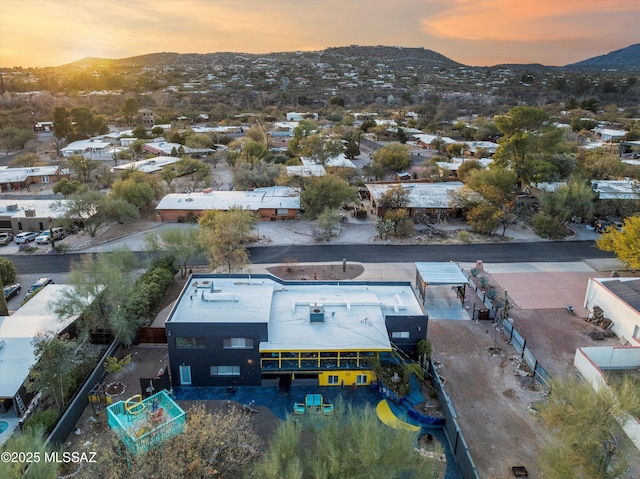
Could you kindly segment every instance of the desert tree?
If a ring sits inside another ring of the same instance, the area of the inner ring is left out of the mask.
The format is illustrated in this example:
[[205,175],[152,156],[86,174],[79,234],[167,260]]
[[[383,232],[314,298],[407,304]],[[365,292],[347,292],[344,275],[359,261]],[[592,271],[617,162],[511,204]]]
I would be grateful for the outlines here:
[[308,218],[315,219],[324,210],[327,208],[333,209],[340,208],[345,204],[356,201],[357,195],[354,189],[349,186],[347,182],[333,175],[325,175],[325,176],[305,178],[300,196],[301,202],[304,209],[304,215]]
[[330,138],[317,134],[311,134],[300,141],[299,145],[300,149],[300,155],[308,158],[315,163],[321,165],[325,166],[329,160],[338,156],[343,152],[344,148],[341,140],[336,138]]
[[0,142],[7,151],[20,150],[24,149],[28,142],[36,139],[36,135],[32,130],[24,128],[20,128],[13,126],[5,126],[0,132]]
[[602,386],[596,392],[589,383],[572,378],[555,378],[551,384],[551,393],[541,408],[540,417],[552,433],[552,438],[539,458],[541,470],[546,477],[562,477],[568,479],[575,479],[586,477],[603,479],[619,477],[628,468],[621,445],[624,435],[617,421],[623,420],[630,411],[638,412],[640,407],[640,398],[637,387],[628,381],[616,389],[614,394],[612,389]]
[[123,200],[111,198],[94,190],[76,192],[70,196],[68,200],[54,202],[54,209],[61,212],[60,221],[67,227],[74,225],[81,225],[84,231],[91,237],[95,237],[100,230],[115,222],[125,223],[138,218],[139,213],[135,206]]
[[407,169],[411,164],[409,148],[405,145],[393,143],[384,146],[374,152],[371,156],[374,169],[383,171],[385,174],[398,172]]
[[505,115],[499,115],[494,118],[494,123],[503,135],[499,141],[499,147],[494,156],[494,164],[505,169],[509,168],[516,172],[519,181],[526,184],[532,182],[540,164],[546,161],[546,155],[556,153],[560,147],[563,135],[562,130],[556,127],[547,112],[540,108],[524,106],[520,106],[511,109]]
[[113,332],[119,342],[126,345],[131,344],[143,319],[133,314],[126,314],[130,309],[130,302],[137,299],[135,284],[135,272],[139,266],[135,256],[129,249],[124,248],[94,257],[90,255],[83,255],[80,261],[72,264],[67,283],[69,287],[62,290],[51,306],[52,311],[62,318],[79,317],[78,323],[81,340],[86,340],[91,332],[97,329],[105,329]]
[[313,231],[317,239],[323,239],[329,242],[339,231],[339,227],[341,219],[341,215],[340,210],[333,208],[326,209],[321,212],[316,219],[317,229]]
[[210,266],[214,269],[223,268],[230,273],[242,270],[249,263],[249,256],[245,245],[256,238],[253,231],[256,220],[255,212],[245,210],[239,208],[232,208],[227,211],[208,211],[199,219],[199,238],[208,256]]
[[147,234],[144,238],[147,250],[151,252],[159,251],[163,251],[174,257],[179,267],[181,277],[185,278],[187,274],[190,261],[205,251],[200,241],[199,234],[199,229],[193,225],[186,225],[183,227],[175,227],[164,229],[159,232],[152,232]]
[[35,166],[42,161],[38,155],[34,153],[24,153],[17,156],[9,163],[13,166],[21,167],[30,168]]

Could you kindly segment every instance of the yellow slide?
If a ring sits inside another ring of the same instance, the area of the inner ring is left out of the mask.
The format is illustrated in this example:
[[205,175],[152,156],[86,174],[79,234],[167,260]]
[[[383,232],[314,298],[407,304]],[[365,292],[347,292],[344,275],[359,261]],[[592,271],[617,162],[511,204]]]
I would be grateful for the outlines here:
[[390,427],[395,429],[408,431],[412,432],[416,432],[420,430],[420,427],[413,425],[401,420],[392,412],[387,400],[381,400],[376,407],[376,412],[380,420],[386,425]]

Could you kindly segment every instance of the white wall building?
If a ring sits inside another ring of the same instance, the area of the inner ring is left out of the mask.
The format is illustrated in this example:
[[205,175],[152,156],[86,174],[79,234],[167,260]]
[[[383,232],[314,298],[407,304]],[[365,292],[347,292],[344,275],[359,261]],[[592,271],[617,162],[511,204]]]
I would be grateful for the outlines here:
[[640,278],[590,278],[587,286],[584,307],[591,312],[595,306],[599,306],[603,311],[605,316],[613,322],[611,330],[625,343],[640,347]]

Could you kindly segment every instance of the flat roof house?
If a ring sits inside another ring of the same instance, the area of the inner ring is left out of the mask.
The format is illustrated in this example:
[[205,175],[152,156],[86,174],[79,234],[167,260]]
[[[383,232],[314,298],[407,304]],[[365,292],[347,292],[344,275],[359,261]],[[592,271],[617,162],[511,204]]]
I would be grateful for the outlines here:
[[404,182],[376,183],[371,183],[365,185],[369,193],[372,205],[377,215],[384,215],[384,210],[379,205],[380,201],[388,191],[395,187],[399,187],[408,192],[408,201],[407,208],[411,217],[419,217],[425,215],[429,216],[450,214],[456,209],[451,206],[452,192],[456,191],[464,187],[463,183],[458,181],[440,182]]
[[375,379],[373,369],[378,358],[396,348],[408,354],[413,352],[419,340],[427,337],[427,317],[416,296],[410,282],[348,282],[284,281],[270,275],[226,275],[199,274],[191,276],[177,300],[165,324],[173,386],[203,386],[262,385],[263,379],[277,379],[289,383],[296,378],[316,378],[319,385],[368,385]]
[[63,173],[59,166],[44,166],[24,167],[16,168],[0,167],[0,191],[14,191],[29,187],[31,185],[43,186],[51,182],[55,183],[62,177]]
[[300,211],[300,197],[297,191],[288,187],[267,187],[263,188],[257,188],[251,191],[220,191],[206,190],[200,193],[178,194],[168,194],[158,204],[156,208],[156,215],[157,221],[166,222],[178,222],[185,221],[189,218],[197,218],[205,212],[210,210],[225,211],[235,207],[256,212],[262,220],[291,219],[296,218]]
[[[38,232],[49,228],[50,222],[58,218],[62,217],[63,213],[62,209],[57,208],[58,201],[50,200],[0,200],[0,231],[12,232],[14,235],[24,231],[31,231]],[[69,200],[58,200],[63,206]]]
[[[48,305],[55,301],[62,290],[68,287],[67,285],[50,284],[44,287],[27,303],[10,316],[0,316],[0,413],[5,414],[2,418],[8,422],[11,430],[17,427],[19,418],[26,412],[33,397],[24,387],[24,383],[27,378],[31,368],[36,362],[33,340],[37,337],[40,332],[51,331],[56,334],[61,334],[71,327],[76,318],[74,317],[62,320],[58,315],[49,311]],[[0,435],[0,442],[7,436]]]

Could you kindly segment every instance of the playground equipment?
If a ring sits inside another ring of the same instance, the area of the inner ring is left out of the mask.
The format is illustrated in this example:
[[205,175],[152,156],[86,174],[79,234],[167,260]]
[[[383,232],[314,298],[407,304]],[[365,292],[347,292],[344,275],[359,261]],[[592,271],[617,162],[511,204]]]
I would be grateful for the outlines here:
[[144,400],[141,395],[136,395],[107,407],[108,421],[111,428],[133,454],[146,451],[181,433],[184,428],[186,421],[185,413],[169,396],[164,389]]
[[146,409],[146,405],[143,403],[141,394],[136,395],[132,396],[125,401],[124,402],[124,407],[128,414],[132,415],[136,415],[142,412]]

